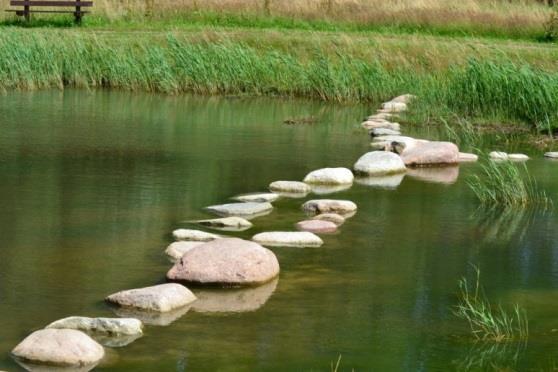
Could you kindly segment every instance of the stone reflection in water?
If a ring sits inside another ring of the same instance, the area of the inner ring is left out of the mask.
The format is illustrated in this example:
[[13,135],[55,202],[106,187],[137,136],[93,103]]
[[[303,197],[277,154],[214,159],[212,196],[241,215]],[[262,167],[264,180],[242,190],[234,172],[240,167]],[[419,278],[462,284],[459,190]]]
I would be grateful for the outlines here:
[[236,289],[205,289],[194,292],[198,299],[192,305],[192,310],[205,313],[233,313],[256,311],[265,304],[275,291],[279,280],[277,278],[261,286],[252,288]]
[[446,167],[427,167],[409,168],[407,172],[408,176],[417,180],[432,183],[446,184],[449,185],[454,183],[457,181],[459,174],[459,166],[448,166]]
[[120,307],[113,307],[112,309],[115,314],[120,317],[129,318],[135,318],[141,320],[144,324],[148,325],[161,326],[167,326],[174,322],[186,314],[191,307],[191,305],[188,305],[168,312],[164,312],[144,311],[133,308]]
[[93,370],[98,364],[87,365],[78,367],[72,367],[54,366],[34,364],[22,361],[22,360],[15,359],[20,366],[27,371],[34,372],[87,372]]
[[397,174],[391,175],[372,177],[359,177],[355,179],[355,183],[365,186],[384,189],[396,189],[401,183],[405,176],[404,172]]
[[341,185],[312,185],[311,188],[312,192],[317,195],[324,195],[331,194],[347,190],[351,188],[353,184],[345,184]]

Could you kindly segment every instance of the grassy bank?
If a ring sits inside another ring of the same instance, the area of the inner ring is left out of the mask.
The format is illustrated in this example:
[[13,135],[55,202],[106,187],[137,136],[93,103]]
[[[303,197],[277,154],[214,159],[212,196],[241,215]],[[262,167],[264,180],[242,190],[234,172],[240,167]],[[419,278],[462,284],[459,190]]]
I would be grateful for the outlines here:
[[[289,1],[267,0],[213,0],[201,1],[191,0],[173,1],[133,0],[117,1],[100,0],[95,2],[94,14],[85,18],[84,27],[100,29],[151,29],[162,30],[198,27],[241,27],[246,28],[357,32],[412,33],[452,36],[477,36],[513,39],[540,39],[544,34],[544,25],[550,17],[551,9],[543,1],[529,0],[510,1],[496,0],[401,0],[394,2],[375,0],[296,0]],[[0,12],[5,24],[13,24],[14,17]],[[71,22],[67,18],[58,18],[58,25],[67,25]],[[38,20],[53,18],[37,16]],[[0,7],[8,6],[4,2]]]
[[323,35],[272,33],[266,36],[260,33],[232,33],[225,37],[220,33],[207,32],[182,34],[144,33],[138,38],[135,33],[88,33],[77,31],[47,31],[7,29],[0,34],[0,88],[4,90],[15,89],[37,89],[69,86],[90,88],[101,87],[171,93],[231,94],[301,96],[341,102],[378,102],[403,93],[413,93],[420,97],[420,110],[416,110],[414,120],[423,121],[429,118],[442,118],[456,113],[466,117],[495,117],[507,120],[524,122],[542,129],[558,126],[558,74],[554,68],[557,52],[555,47],[539,48],[533,44],[520,45],[503,43],[497,48],[472,39],[469,45],[445,40],[413,38],[375,39],[354,37],[341,34]]

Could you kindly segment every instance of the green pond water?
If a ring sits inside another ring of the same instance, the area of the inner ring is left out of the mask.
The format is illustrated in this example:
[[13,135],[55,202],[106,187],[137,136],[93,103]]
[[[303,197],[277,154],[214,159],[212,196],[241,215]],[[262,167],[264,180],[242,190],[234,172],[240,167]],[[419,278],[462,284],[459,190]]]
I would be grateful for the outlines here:
[[[409,172],[396,188],[379,188],[361,181],[349,189],[328,195],[309,195],[306,199],[323,197],[353,200],[359,207],[358,213],[341,227],[339,233],[325,236],[322,248],[273,248],[281,265],[280,279],[259,288],[242,290],[192,289],[202,298],[185,313],[145,327],[145,336],[125,347],[110,349],[98,371],[249,371],[328,370],[341,355],[340,370],[409,371],[483,370],[492,366],[517,370],[547,370],[558,366],[558,232],[555,212],[528,211],[507,213],[481,211],[465,181],[480,169],[471,164],[455,168]],[[269,183],[276,180],[300,180],[311,170],[328,166],[350,166],[370,148],[367,134],[358,126],[361,119],[378,105],[344,106],[298,100],[141,95],[118,92],[92,92],[68,90],[0,95],[0,370],[21,370],[8,353],[27,334],[67,315],[116,316],[102,298],[120,290],[163,283],[171,265],[162,251],[172,241],[171,230],[190,226],[183,221],[208,217],[203,207],[224,202],[236,194],[266,190]],[[474,278],[473,264],[479,266],[488,298],[508,309],[518,302],[528,313],[530,332],[527,345],[474,343],[466,323],[453,316],[460,277]],[[293,230],[293,224],[305,218],[300,208],[305,199],[280,199],[271,214],[255,219],[253,229],[231,235],[248,238],[261,231]],[[529,171],[557,204],[558,162],[543,159],[535,150],[516,148],[536,157],[528,162]],[[285,118],[315,116],[315,124],[284,125]],[[438,138],[438,132],[408,129],[405,133],[427,138]],[[498,149],[510,150],[514,144],[506,143]]]

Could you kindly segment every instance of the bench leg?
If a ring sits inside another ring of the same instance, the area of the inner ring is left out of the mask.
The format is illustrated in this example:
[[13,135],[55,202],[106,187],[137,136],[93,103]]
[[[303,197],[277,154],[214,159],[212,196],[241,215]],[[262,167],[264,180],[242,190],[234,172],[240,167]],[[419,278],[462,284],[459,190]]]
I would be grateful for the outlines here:
[[24,10],[23,14],[26,21],[27,22],[29,22],[30,18],[30,8],[27,4],[25,7],[24,5]]
[[79,25],[80,24],[81,24],[82,15],[81,12],[81,6],[79,6],[79,1],[81,0],[77,0],[78,5],[76,7],[76,12],[74,13],[75,19],[75,23]]

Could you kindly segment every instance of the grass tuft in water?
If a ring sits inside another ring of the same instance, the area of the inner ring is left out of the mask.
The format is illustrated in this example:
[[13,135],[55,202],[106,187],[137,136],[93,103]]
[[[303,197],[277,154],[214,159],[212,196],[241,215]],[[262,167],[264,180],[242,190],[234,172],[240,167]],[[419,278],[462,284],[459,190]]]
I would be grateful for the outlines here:
[[509,313],[504,310],[501,306],[493,307],[487,298],[480,284],[480,270],[476,267],[476,282],[471,286],[466,278],[462,278],[459,282],[460,293],[459,294],[460,302],[457,306],[454,312],[456,316],[467,321],[470,327],[472,333],[477,340],[498,342],[513,341],[525,341],[528,337],[528,320],[526,316],[526,312],[516,304],[513,311]]
[[530,205],[542,207],[546,208],[552,206],[552,201],[543,190],[540,190],[537,183],[529,174],[524,164],[522,173],[519,166],[510,161],[503,161],[499,162],[488,160],[481,167],[481,175],[474,175],[468,181],[469,186],[483,206],[496,207],[526,207]]

